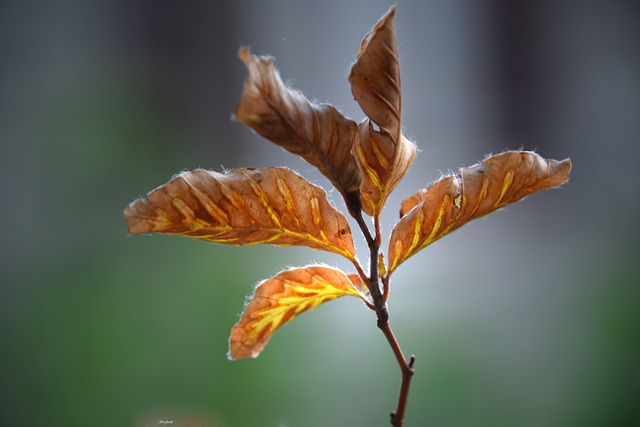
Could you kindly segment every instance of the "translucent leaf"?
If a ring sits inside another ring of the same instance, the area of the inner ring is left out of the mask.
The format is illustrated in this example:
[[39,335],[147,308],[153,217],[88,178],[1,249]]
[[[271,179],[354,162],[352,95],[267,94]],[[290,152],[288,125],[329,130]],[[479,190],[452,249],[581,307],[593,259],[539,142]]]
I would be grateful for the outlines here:
[[249,76],[244,85],[244,91],[235,113],[235,118],[269,140],[291,152],[299,155],[320,170],[345,197],[349,193],[357,192],[360,182],[360,174],[351,150],[357,126],[355,122],[344,117],[335,107],[325,104],[313,104],[300,92],[285,86],[274,66],[274,58],[251,55],[247,47],[240,50],[239,55],[249,70]]
[[416,154],[416,146],[401,135],[401,92],[400,73],[394,28],[395,7],[393,7],[364,39],[360,52],[351,70],[349,80],[353,94],[368,118],[359,124],[353,150],[362,176],[360,188],[363,210],[369,215],[378,216],[388,197],[400,180],[404,177]]
[[217,243],[233,245],[250,245],[264,243],[286,246],[300,245],[337,253],[351,260],[355,259],[354,247],[350,228],[347,219],[329,203],[323,190],[286,168],[266,168],[262,169],[237,169],[223,174],[206,170],[198,170],[180,174],[166,184],[152,191],[147,198],[136,200],[123,211],[130,234],[157,232],[190,236]]
[[378,216],[392,191],[407,172],[416,154],[416,146],[401,135],[397,144],[389,134],[375,131],[369,119],[365,119],[359,126],[353,149],[362,175],[362,179],[360,189],[363,211],[372,216]]
[[314,308],[323,303],[347,295],[360,297],[360,293],[356,289],[348,276],[338,269],[322,266],[311,266],[284,271],[276,276],[263,282],[258,286],[245,309],[240,321],[231,329],[229,359],[235,359],[258,356],[275,330],[301,313]]
[[567,180],[572,163],[567,159],[561,162],[545,159],[533,152],[506,152],[486,159],[480,164],[467,168],[460,169],[457,174],[440,180],[430,188],[421,190],[403,202],[401,212],[401,218],[394,227],[389,246],[390,272],[394,271],[400,264],[420,250],[443,236],[455,230],[473,219],[481,217],[509,204],[515,203],[533,192],[561,185]]

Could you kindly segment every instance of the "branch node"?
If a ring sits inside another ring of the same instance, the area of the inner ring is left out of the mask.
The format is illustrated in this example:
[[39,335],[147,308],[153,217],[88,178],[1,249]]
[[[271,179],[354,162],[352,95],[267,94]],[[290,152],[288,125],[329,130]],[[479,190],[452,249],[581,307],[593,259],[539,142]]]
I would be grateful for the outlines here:
[[390,421],[392,426],[395,427],[403,427],[404,425],[404,420],[399,420],[395,412],[391,412],[390,417]]
[[377,312],[376,310],[377,316],[377,325],[379,329],[383,330],[383,332],[388,328],[389,322],[389,313],[385,306],[381,307],[383,308],[378,308]]

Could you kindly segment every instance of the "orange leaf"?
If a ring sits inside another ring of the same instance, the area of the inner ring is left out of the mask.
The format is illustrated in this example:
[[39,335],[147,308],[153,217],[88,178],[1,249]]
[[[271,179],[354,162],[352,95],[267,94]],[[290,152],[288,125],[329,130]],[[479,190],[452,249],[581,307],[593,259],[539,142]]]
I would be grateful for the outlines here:
[[[369,215],[378,217],[388,197],[400,180],[404,177],[416,154],[416,146],[401,135],[401,93],[400,74],[394,29],[395,6],[393,7],[364,39],[360,52],[351,70],[349,80],[353,94],[368,118],[359,124],[358,131],[353,149],[362,177],[362,182],[360,187],[363,209]],[[379,130],[374,129],[374,123],[378,126]]]
[[369,289],[367,285],[358,274],[352,273],[347,275],[348,277],[351,281],[354,287],[360,292],[361,296],[368,296],[370,293]]
[[259,134],[287,150],[302,157],[320,170],[344,196],[357,191],[360,183],[360,173],[356,165],[351,149],[357,126],[355,122],[344,117],[335,107],[325,104],[313,104],[301,92],[287,87],[274,67],[274,58],[251,55],[247,47],[240,49],[239,56],[249,70],[249,76],[244,85],[244,91],[235,113],[235,118],[251,128]]
[[137,199],[124,210],[124,215],[130,234],[158,232],[169,234],[180,234],[222,244],[245,245],[268,243],[285,246],[300,245],[337,253],[351,260],[355,259],[354,247],[350,228],[347,219],[329,203],[323,190],[286,168],[266,168],[262,169],[237,169],[223,174],[205,170],[182,173],[166,184],[151,192],[146,199]]
[[533,192],[561,185],[567,180],[572,163],[567,159],[561,162],[545,159],[533,152],[506,152],[486,159],[480,164],[459,170],[456,175],[443,178],[430,188],[421,190],[403,202],[401,212],[401,218],[394,227],[389,246],[390,272],[394,271],[405,260],[436,240],[474,219],[481,217],[509,204],[515,203]]
[[417,147],[400,134],[397,145],[389,134],[375,131],[369,119],[365,119],[359,126],[353,148],[362,176],[360,188],[363,211],[372,216],[378,216],[392,191],[407,172],[415,156]]
[[240,320],[231,330],[229,358],[235,359],[258,356],[275,330],[301,313],[314,308],[323,303],[347,295],[361,297],[351,281],[343,272],[337,269],[323,266],[310,266],[281,272],[276,276],[261,283],[256,289]]

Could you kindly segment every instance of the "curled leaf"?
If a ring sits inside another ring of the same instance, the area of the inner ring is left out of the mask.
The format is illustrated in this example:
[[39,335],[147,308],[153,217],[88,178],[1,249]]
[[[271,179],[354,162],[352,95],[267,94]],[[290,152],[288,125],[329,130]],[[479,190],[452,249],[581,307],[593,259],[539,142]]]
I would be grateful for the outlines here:
[[286,168],[266,168],[262,169],[237,169],[223,174],[206,170],[198,170],[180,174],[166,184],[152,191],[147,198],[135,200],[123,212],[130,234],[157,232],[190,236],[217,243],[233,245],[250,245],[264,243],[286,246],[300,245],[340,254],[351,260],[355,259],[354,247],[350,228],[347,219],[329,203],[323,190]]
[[417,147],[400,134],[397,144],[389,134],[375,131],[369,119],[365,119],[359,126],[353,149],[362,175],[362,179],[360,188],[363,211],[372,216],[378,216],[392,191],[405,175],[414,159],[416,154]]
[[321,266],[311,266],[307,267],[291,269],[280,273],[276,276],[261,283],[256,289],[240,320],[231,330],[228,358],[235,359],[258,356],[275,330],[303,312],[312,309],[325,302],[347,295],[360,297],[360,293],[356,289],[348,276],[338,269]]
[[235,118],[251,128],[259,134],[287,150],[302,157],[320,170],[344,196],[357,191],[360,183],[360,173],[356,165],[351,149],[357,126],[355,122],[343,116],[335,107],[325,104],[313,104],[301,92],[287,87],[274,67],[274,59],[270,57],[251,55],[247,47],[240,49],[239,56],[249,70],[249,76],[244,85],[244,91],[236,110]]
[[403,202],[401,212],[401,218],[394,227],[389,246],[390,272],[394,271],[400,264],[420,250],[440,238],[474,219],[481,217],[509,204],[515,203],[533,192],[561,185],[567,180],[572,163],[568,160],[560,162],[549,159],[545,159],[533,152],[506,152],[488,158],[480,164],[467,168],[460,169],[457,174],[440,180],[430,188],[421,190]]
[[394,137],[400,134],[401,108],[401,96],[400,73],[395,35],[394,22],[396,8],[392,7],[388,12],[365,37],[355,63],[352,66],[349,78],[353,95],[367,116],[382,129]]
[[[369,215],[378,216],[388,197],[400,180],[404,177],[416,154],[416,146],[401,135],[401,92],[400,73],[394,28],[395,7],[393,7],[364,39],[356,61],[352,66],[349,78],[353,95],[368,118],[359,124],[353,151],[362,176],[360,188],[363,210]],[[374,124],[378,126],[379,130],[374,129]]]

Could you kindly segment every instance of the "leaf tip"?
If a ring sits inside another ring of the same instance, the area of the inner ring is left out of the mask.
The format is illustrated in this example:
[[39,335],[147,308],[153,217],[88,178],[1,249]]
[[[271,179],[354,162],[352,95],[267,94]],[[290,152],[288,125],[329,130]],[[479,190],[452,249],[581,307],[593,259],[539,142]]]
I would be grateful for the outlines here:
[[563,182],[567,182],[570,172],[572,168],[572,163],[571,161],[568,157],[567,159],[565,159],[559,163],[558,171],[558,175],[563,178]]
[[393,23],[398,4],[393,4],[385,14],[381,17],[376,25],[376,28],[381,27],[388,25],[393,25]]
[[137,199],[131,203],[124,209],[123,214],[128,231],[131,234],[141,234],[150,232],[149,226],[145,221],[147,218],[145,211],[147,207],[143,199]]
[[234,361],[245,358],[257,358],[266,344],[270,336],[263,337],[267,339],[255,340],[251,340],[247,337],[251,335],[251,330],[245,325],[241,319],[231,330],[229,341],[229,348],[227,355],[228,360]]
[[254,352],[248,351],[237,342],[235,346],[233,343],[230,343],[230,348],[227,354],[227,359],[230,361],[236,361],[241,359],[245,359],[249,358],[254,359],[260,355],[260,351]]
[[571,160],[568,158],[561,161],[557,161],[552,159],[547,160],[548,164],[547,170],[549,187],[558,187],[564,184],[568,181],[570,172],[572,168]]
[[245,46],[241,47],[238,53],[238,58],[242,60],[247,66],[250,62],[251,54],[250,49],[248,46]]

